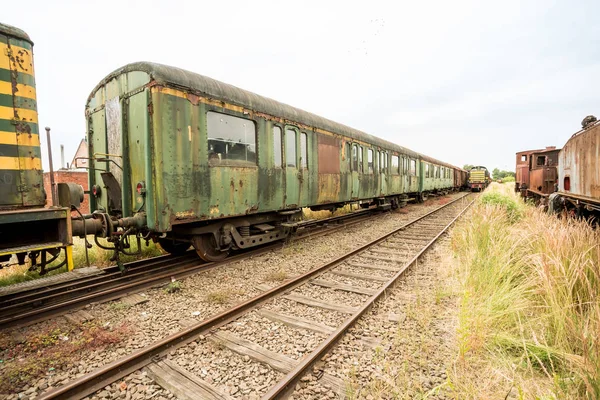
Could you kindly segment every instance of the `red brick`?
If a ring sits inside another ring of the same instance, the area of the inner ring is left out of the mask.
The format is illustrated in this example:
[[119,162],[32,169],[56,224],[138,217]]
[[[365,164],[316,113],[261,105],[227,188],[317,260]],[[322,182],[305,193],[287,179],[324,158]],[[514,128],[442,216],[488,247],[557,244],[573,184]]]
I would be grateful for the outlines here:
[[[84,190],[88,191],[88,175],[87,171],[59,170],[54,172],[54,177],[55,183],[75,183],[83,186]],[[50,172],[43,173],[44,187],[47,198],[45,207],[51,207],[52,199],[50,188]],[[89,203],[89,195],[84,193],[84,200],[81,205],[80,210],[82,214],[90,214]],[[72,215],[77,215],[77,212]]]

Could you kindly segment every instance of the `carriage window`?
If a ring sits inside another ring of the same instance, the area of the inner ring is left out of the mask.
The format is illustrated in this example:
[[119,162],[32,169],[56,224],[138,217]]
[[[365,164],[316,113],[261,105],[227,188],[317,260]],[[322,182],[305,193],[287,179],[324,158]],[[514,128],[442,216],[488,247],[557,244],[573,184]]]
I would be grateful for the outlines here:
[[392,174],[398,174],[399,172],[399,157],[395,155],[393,155],[392,158]]
[[289,167],[296,167],[296,131],[293,129],[286,129],[285,139],[285,143],[286,149],[285,148],[286,164]]
[[308,151],[307,138],[307,134],[305,133],[301,133],[301,140],[300,144],[301,154],[301,168],[307,169],[308,167]]
[[425,177],[428,178],[429,176],[429,164],[427,163],[425,163]]
[[358,147],[355,143],[352,147],[352,171],[358,171]]
[[388,158],[388,153],[386,152],[382,152],[383,166],[383,171],[384,173],[388,173],[389,172],[388,165],[389,167]]
[[367,160],[368,166],[368,173],[372,174],[374,170],[373,159],[373,151],[372,149],[368,149],[368,156]]
[[521,157],[521,161],[524,162],[528,161],[527,160],[527,155],[522,155]]
[[360,146],[358,148],[358,159],[359,167],[358,172],[359,170],[362,174],[364,172],[363,155],[363,148],[364,147]]
[[537,159],[537,166],[541,166],[545,165],[546,157],[547,156],[538,156]]
[[409,170],[409,159],[405,157],[403,157],[403,173],[406,174]]
[[418,175],[417,174],[416,164],[416,160],[412,159],[410,161],[410,174],[414,176]]
[[209,111],[207,115],[208,146],[209,152],[209,165],[215,165],[256,166],[256,126],[254,121],[225,114]]
[[283,164],[282,159],[282,129],[278,126],[273,126],[272,133],[273,131],[273,147],[274,163],[274,167],[282,167]]
[[438,166],[434,166],[434,176],[435,178],[439,178],[439,168]]
[[384,152],[379,152],[379,169],[381,173],[385,173],[386,172],[387,164],[387,154]]

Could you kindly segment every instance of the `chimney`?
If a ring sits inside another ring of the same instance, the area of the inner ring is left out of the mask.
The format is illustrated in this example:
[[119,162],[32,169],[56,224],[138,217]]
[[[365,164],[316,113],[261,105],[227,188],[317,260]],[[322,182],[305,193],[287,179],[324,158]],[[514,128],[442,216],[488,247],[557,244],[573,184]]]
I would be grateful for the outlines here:
[[60,169],[65,169],[65,165],[64,150],[64,145],[62,144],[60,145],[61,153],[61,165]]

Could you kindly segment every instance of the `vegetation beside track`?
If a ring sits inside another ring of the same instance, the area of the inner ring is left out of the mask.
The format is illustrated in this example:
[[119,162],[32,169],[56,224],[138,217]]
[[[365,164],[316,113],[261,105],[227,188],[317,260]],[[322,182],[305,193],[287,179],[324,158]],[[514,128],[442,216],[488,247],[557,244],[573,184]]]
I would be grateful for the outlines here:
[[480,198],[469,218],[459,223],[453,232],[452,240],[461,292],[458,335],[458,358],[448,376],[448,383],[457,398],[600,398],[600,234],[584,222],[547,215],[537,208],[525,205],[513,191],[512,185],[493,184]]
[[[25,265],[14,265],[8,268],[0,269],[0,287],[22,282],[28,281],[64,272],[66,271],[66,266],[50,272],[46,275],[40,276],[37,271],[29,271],[30,265],[28,261]],[[110,260],[113,253],[102,249],[94,244],[92,248],[88,250],[89,262],[91,266],[96,266],[102,268],[116,264]],[[147,247],[142,240],[142,251],[141,255],[135,256],[121,256],[122,262],[128,262],[158,256],[162,254],[166,254],[160,247],[151,241]],[[86,267],[85,241],[79,238],[74,238],[73,255],[73,259],[75,267]],[[130,252],[137,252],[137,243],[132,240]],[[100,238],[99,240],[102,244],[109,247],[113,245]]]
[[23,338],[18,339],[5,333],[0,333],[0,394],[9,394],[18,392],[24,386],[34,387],[39,379],[45,376],[59,374],[72,367],[82,352],[93,352],[119,343],[124,340],[133,332],[133,328],[124,323],[114,327],[106,325],[101,327],[94,323],[84,323],[76,328],[71,325],[59,322],[55,322],[47,326],[42,330],[28,330]]

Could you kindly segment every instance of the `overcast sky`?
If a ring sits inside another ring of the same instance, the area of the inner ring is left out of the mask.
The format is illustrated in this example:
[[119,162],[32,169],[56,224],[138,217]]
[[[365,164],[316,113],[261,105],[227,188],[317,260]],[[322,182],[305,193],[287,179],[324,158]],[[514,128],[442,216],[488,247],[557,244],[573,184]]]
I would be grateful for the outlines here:
[[[600,26],[595,19],[599,3],[590,1],[392,1],[386,2],[368,1],[219,1],[54,1],[30,0],[25,4],[15,1],[2,5],[2,22],[24,29],[36,44],[34,48],[40,128],[52,126],[55,169],[60,165],[59,145],[64,143],[68,163],[85,132],[84,106],[89,93],[104,76],[127,63],[144,60],[164,63],[193,71],[317,114],[456,165],[479,164],[513,170],[516,151],[553,145],[560,147],[580,126],[580,121],[588,114],[600,115],[600,92],[596,86],[600,72]],[[47,166],[47,151],[43,137],[44,166]]]

